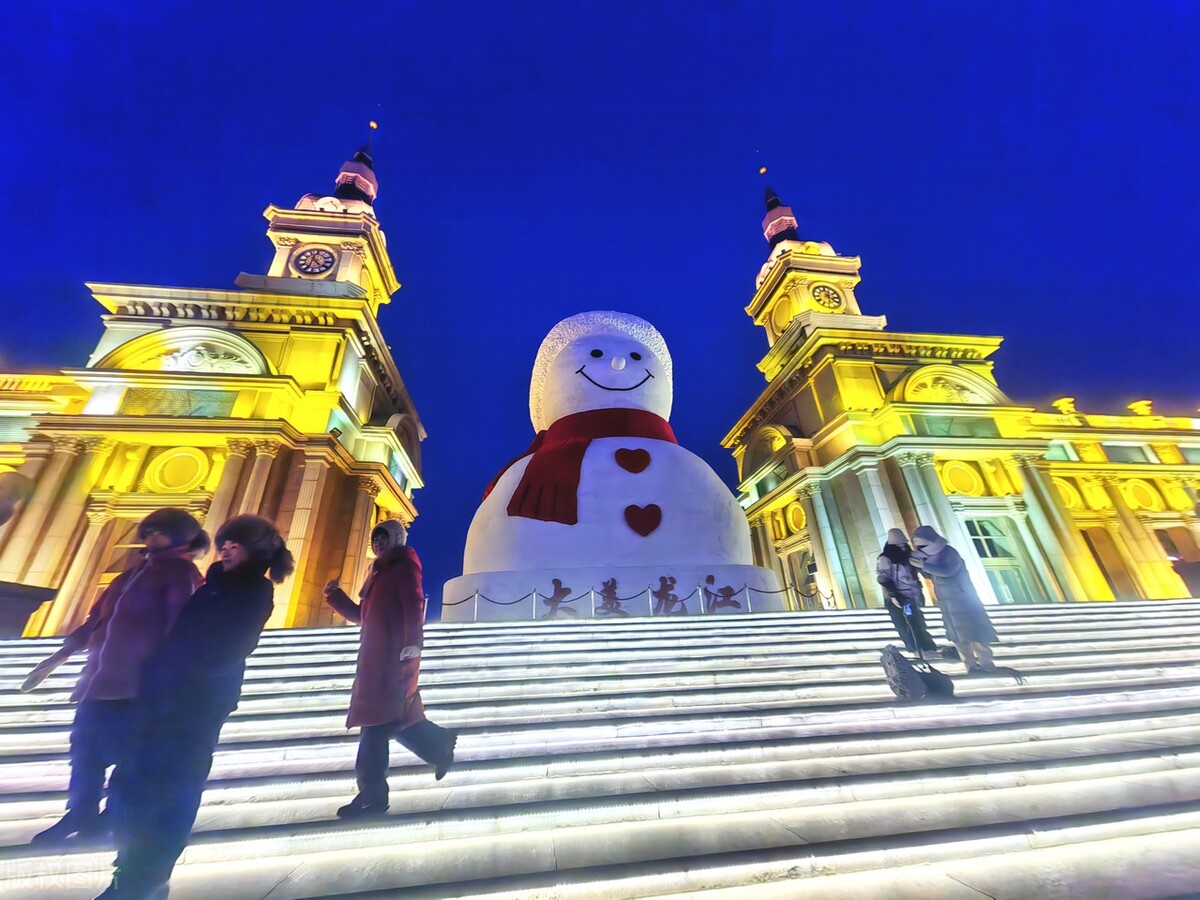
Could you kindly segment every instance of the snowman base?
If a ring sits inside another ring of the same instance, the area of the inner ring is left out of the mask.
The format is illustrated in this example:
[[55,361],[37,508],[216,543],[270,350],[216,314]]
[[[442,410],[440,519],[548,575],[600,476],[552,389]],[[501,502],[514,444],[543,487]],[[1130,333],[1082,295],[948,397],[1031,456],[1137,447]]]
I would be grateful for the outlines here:
[[504,571],[467,574],[446,582],[443,591],[442,622],[562,620],[576,618],[622,619],[636,617],[719,615],[786,611],[790,606],[773,570],[751,565],[680,565],[568,568],[557,570]]

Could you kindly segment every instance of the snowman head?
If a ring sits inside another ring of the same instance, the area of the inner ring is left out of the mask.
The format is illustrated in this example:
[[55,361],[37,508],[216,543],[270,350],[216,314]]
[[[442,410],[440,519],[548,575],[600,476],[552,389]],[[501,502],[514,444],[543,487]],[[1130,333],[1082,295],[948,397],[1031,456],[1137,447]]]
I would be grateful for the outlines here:
[[562,417],[584,411],[617,408],[646,410],[665,419],[669,417],[673,395],[671,358],[663,337],[651,324],[636,316],[613,311],[593,311],[575,315],[558,323],[543,340],[535,362],[530,389],[530,414],[535,431],[542,431]]

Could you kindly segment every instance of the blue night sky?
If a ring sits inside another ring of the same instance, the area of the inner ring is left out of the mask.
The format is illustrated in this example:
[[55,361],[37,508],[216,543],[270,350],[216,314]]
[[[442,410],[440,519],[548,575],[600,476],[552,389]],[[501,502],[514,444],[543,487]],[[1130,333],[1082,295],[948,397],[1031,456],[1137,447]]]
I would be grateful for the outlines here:
[[481,490],[498,467],[528,445],[527,383],[538,341],[558,319],[585,309],[614,308],[647,317],[663,331],[676,360],[675,431],[732,484],[735,467],[718,442],[765,385],[755,367],[767,343],[743,312],[764,256],[761,164],[799,220],[800,235],[864,258],[859,303],[893,328],[1005,335],[995,371],[1015,401],[1041,405],[1074,394],[1082,411],[1117,411],[1143,396],[1184,415],[1200,404],[1194,373],[1197,328],[1200,68],[1196,63],[1198,3],[861,2],[849,3],[222,3],[20,4],[6,10],[7,49],[0,59],[0,107],[6,120],[0,155],[6,271],[0,372],[82,364],[100,333],[99,309],[84,287],[85,280],[228,288],[239,271],[264,272],[271,253],[261,209],[325,190],[375,118],[380,217],[403,286],[381,319],[429,435],[414,543],[426,560],[428,593],[460,571],[462,542]]

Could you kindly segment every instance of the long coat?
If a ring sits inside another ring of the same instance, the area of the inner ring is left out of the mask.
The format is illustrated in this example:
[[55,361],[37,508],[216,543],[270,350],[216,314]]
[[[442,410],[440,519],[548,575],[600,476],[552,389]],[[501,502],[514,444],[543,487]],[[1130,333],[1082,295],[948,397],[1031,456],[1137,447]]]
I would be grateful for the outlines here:
[[186,549],[173,548],[161,551],[146,550],[138,563],[119,575],[93,605],[85,622],[66,637],[65,646],[75,649],[87,648],[87,661],[71,697],[72,701],[89,700],[127,700],[138,695],[140,667],[165,638],[185,603],[201,583],[200,572],[192,561],[184,556]]
[[333,609],[348,620],[361,625],[360,646],[346,727],[399,723],[399,728],[406,728],[425,719],[419,691],[419,658],[400,659],[404,647],[423,647],[424,605],[420,561],[415,551],[406,545],[391,548],[375,562],[361,595],[361,604],[353,601],[341,590],[332,591],[327,600]]
[[220,561],[209,568],[205,582],[185,603],[167,637],[143,666],[142,706],[160,711],[183,710],[188,714],[209,713],[221,720],[237,707],[243,683],[246,659],[255,648],[273,608],[273,585],[264,575],[264,566],[249,562],[227,573]]
[[948,639],[955,643],[995,643],[998,639],[986,611],[975,590],[960,554],[952,546],[946,545],[939,552],[925,557],[922,572],[933,581],[938,605],[942,612],[943,622]]

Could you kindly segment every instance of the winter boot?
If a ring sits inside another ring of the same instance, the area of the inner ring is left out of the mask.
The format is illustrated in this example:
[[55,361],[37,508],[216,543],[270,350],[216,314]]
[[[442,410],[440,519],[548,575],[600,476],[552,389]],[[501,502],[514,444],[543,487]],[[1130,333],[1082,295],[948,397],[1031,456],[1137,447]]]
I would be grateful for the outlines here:
[[35,835],[31,840],[32,845],[51,845],[64,843],[77,834],[80,839],[89,839],[99,837],[104,833],[99,814],[83,814],[68,809],[66,814],[55,824]]
[[373,803],[368,801],[361,792],[349,803],[339,808],[336,813],[338,819],[358,819],[378,817],[386,815],[389,805],[386,799]]
[[442,780],[454,764],[454,756],[458,733],[457,731],[446,729],[447,736],[443,752],[437,761],[435,767],[435,780]]

